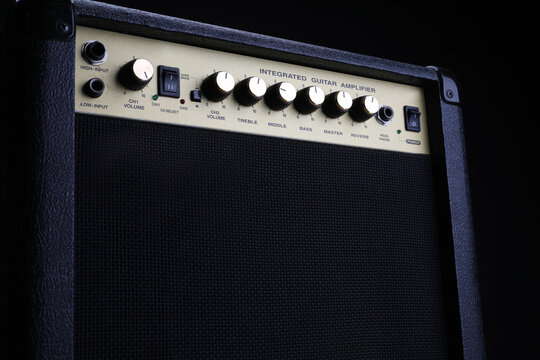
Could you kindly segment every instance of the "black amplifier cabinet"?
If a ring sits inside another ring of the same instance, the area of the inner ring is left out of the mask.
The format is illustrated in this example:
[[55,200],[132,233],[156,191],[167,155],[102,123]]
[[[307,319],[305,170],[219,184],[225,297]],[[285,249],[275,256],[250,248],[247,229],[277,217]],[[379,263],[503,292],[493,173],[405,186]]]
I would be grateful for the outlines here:
[[14,235],[8,239],[13,273],[25,289],[14,291],[12,339],[25,339],[16,358],[97,360],[234,359],[483,359],[484,352],[459,95],[455,80],[443,69],[416,66],[98,3],[77,0],[72,3],[21,1],[15,7],[13,26],[9,30],[10,107],[17,109],[6,123],[5,140],[11,140],[8,196],[14,207],[6,213]]

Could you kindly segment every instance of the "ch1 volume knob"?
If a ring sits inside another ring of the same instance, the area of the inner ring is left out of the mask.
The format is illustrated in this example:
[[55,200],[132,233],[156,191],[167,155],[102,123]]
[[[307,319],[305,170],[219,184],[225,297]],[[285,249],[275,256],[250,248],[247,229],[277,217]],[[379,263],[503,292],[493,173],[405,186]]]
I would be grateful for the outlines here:
[[379,109],[379,102],[375,97],[371,96],[362,96],[354,100],[352,106],[349,111],[349,114],[354,121],[359,122],[363,122],[369,119],[375,115]]
[[352,105],[352,98],[350,94],[344,91],[338,91],[327,95],[323,104],[322,107],[323,112],[330,118],[336,118],[344,114],[349,110]]
[[139,58],[141,59],[135,59],[129,62],[122,67],[119,73],[119,81],[127,88],[131,90],[141,90],[149,83],[152,78],[154,74],[154,69],[152,65],[148,60]]
[[236,99],[240,104],[245,106],[249,106],[253,105],[263,98],[266,92],[266,84],[264,80],[258,77],[250,77],[245,79],[238,83],[234,89],[234,95]]
[[284,109],[290,105],[294,101],[296,97],[296,89],[291,83],[287,82],[280,82],[269,87],[265,96],[265,103],[273,110],[279,111]]
[[309,86],[299,91],[294,101],[294,106],[299,113],[304,114],[309,114],[313,112],[319,108],[323,103],[325,98],[324,93],[322,89],[316,86]]
[[235,84],[234,77],[230,73],[222,71],[214,73],[206,78],[201,85],[201,88],[203,95],[212,101],[217,102],[221,101],[225,99],[230,95],[234,88]]

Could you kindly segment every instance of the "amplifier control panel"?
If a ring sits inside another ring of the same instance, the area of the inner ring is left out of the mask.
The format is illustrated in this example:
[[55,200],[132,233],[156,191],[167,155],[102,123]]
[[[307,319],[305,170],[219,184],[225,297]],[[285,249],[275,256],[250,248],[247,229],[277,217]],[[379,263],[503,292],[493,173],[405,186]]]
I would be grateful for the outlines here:
[[368,148],[415,153],[428,154],[427,121],[423,88],[243,55],[78,26],[76,33],[76,47],[75,108],[78,113],[83,113],[212,129]]

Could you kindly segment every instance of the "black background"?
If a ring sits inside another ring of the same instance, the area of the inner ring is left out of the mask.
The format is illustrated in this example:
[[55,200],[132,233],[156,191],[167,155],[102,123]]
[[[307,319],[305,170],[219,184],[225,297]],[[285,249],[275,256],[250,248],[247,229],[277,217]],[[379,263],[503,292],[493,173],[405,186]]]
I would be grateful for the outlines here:
[[110,3],[203,22],[424,66],[435,65],[453,71],[461,86],[460,93],[464,114],[473,206],[488,359],[536,359],[540,357],[539,348],[538,246],[539,236],[534,226],[540,221],[539,200],[536,188],[539,164],[536,155],[539,142],[536,91],[537,54],[538,40],[533,31],[537,28],[533,8],[517,2],[491,2],[490,7],[470,2],[463,4],[451,2],[416,4],[389,1],[351,2],[345,1],[255,2],[248,6],[234,7],[230,2],[218,4],[199,1],[133,0],[109,0]]
[[536,70],[534,49],[538,44],[532,32],[534,28],[533,9],[516,2],[494,2],[489,7],[470,4],[431,3],[418,5],[384,1],[360,2],[303,1],[294,3],[258,2],[244,7],[234,7],[229,3],[217,5],[204,2],[138,1],[111,0],[107,2],[173,16],[404,62],[425,66],[435,65],[452,71],[460,83],[464,116],[477,244],[488,359],[538,359],[538,257],[537,244],[539,236],[532,231],[534,223],[540,220],[535,186],[538,163],[535,154],[538,145],[536,106],[533,98],[526,94],[535,91],[534,74]]

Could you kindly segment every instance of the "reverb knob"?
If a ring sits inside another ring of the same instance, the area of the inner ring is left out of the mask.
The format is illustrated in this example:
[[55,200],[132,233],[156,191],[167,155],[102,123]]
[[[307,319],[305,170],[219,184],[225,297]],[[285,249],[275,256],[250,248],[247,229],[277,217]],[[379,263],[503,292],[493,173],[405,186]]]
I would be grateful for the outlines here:
[[379,109],[379,102],[375,97],[371,96],[364,96],[354,99],[353,103],[349,111],[349,114],[354,121],[359,122],[363,122],[369,119],[375,115]]
[[122,67],[119,73],[119,81],[127,88],[131,90],[140,90],[144,88],[150,81],[153,77],[154,73],[154,69],[152,64],[148,60],[140,58],[139,59],[135,59],[129,62]]
[[297,95],[294,101],[294,106],[299,113],[304,114],[309,114],[320,108],[326,98],[322,89],[316,86],[309,86],[297,92]]
[[295,100],[296,96],[296,88],[291,83],[287,82],[280,82],[269,87],[264,98],[267,105],[269,107],[273,110],[282,110],[289,106]]
[[231,94],[233,90],[235,85],[235,81],[233,76],[229,73],[224,71],[218,71],[207,77],[201,84],[201,88],[203,95],[211,101],[217,102],[225,99]]
[[326,116],[330,118],[336,118],[344,114],[349,110],[352,105],[353,101],[351,95],[344,91],[336,91],[326,96],[323,104],[322,109]]
[[234,97],[240,104],[245,106],[249,106],[253,105],[263,98],[266,92],[266,84],[264,80],[258,77],[249,77],[239,82],[234,89]]

